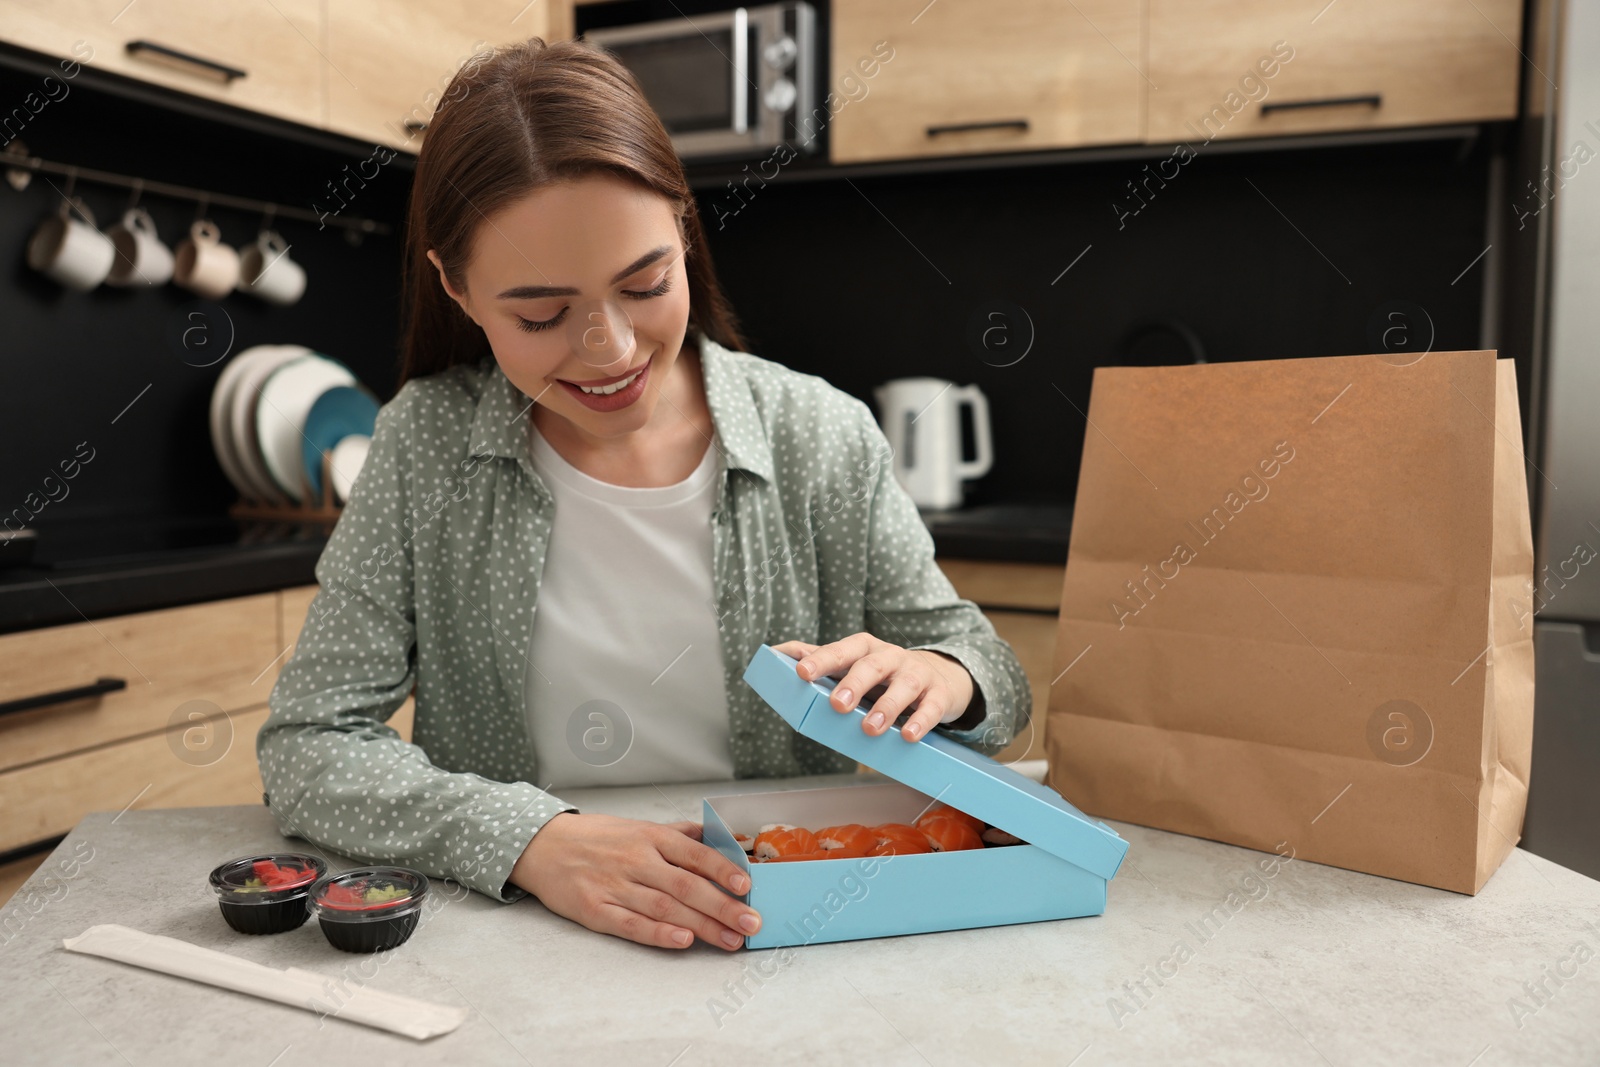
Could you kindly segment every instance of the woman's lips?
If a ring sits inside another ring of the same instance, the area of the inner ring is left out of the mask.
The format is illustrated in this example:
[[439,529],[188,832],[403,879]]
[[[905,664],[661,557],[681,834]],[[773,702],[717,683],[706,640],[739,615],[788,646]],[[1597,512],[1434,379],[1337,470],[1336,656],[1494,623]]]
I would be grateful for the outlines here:
[[568,384],[593,388],[602,387],[623,379],[643,368],[643,363],[639,366],[631,368],[627,371],[611,377],[599,379],[578,381],[569,379],[557,379]]
[[575,384],[563,379],[557,379],[576,401],[593,410],[605,412],[614,411],[630,406],[642,396],[650,375],[650,369],[653,365],[653,356],[640,367],[613,378],[600,380],[600,384],[610,384],[634,376],[634,380],[626,387],[609,394],[596,394],[586,392]]

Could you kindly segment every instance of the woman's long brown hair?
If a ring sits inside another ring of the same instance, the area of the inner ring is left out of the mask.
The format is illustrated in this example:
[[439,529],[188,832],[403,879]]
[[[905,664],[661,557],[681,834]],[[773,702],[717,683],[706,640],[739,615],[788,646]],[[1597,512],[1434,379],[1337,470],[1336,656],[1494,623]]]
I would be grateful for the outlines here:
[[598,173],[617,175],[667,198],[680,218],[686,250],[684,264],[690,298],[689,327],[734,351],[746,347],[735,317],[715,275],[696,204],[670,137],[629,70],[605,50],[576,40],[548,43],[537,37],[473,56],[454,76],[429,122],[411,190],[403,284],[405,325],[399,384],[493,354],[483,332],[444,291],[427,251],[436,250],[455,289],[465,291],[465,270],[479,225],[503,207],[545,185]]

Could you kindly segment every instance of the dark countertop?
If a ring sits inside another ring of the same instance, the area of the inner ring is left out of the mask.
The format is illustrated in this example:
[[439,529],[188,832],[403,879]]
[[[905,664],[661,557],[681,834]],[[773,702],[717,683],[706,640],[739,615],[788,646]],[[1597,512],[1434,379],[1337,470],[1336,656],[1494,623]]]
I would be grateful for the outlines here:
[[[188,521],[175,524],[124,522],[99,524],[95,531],[46,531],[27,566],[0,559],[0,634],[315,584],[314,568],[327,539],[309,528],[250,533],[227,520]],[[1066,559],[1071,509],[1063,505],[1003,504],[923,513],[941,558],[1063,563]],[[16,550],[22,559],[22,546],[8,545],[0,555]]]
[[28,568],[0,571],[0,634],[265,592],[315,583],[314,567],[324,545],[321,541],[232,547],[207,552],[175,551],[139,564],[119,564],[59,570]]
[[937,557],[1063,564],[1067,558],[1072,510],[1067,504],[1017,503],[988,505],[945,511],[925,511],[921,515],[933,535]]

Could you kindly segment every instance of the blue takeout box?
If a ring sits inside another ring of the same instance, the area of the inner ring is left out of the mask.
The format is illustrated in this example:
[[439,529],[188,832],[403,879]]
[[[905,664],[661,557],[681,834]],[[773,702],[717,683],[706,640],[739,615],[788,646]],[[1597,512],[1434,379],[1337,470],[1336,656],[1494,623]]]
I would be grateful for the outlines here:
[[[869,703],[842,714],[828,703],[835,680],[804,681],[796,674],[796,659],[763,644],[743,674],[746,682],[798,731],[895,780],[881,784],[705,797],[702,838],[750,875],[750,890],[740,897],[763,916],[762,930],[744,940],[746,948],[766,948],[1097,915],[1105,911],[1107,882],[1117,873],[1129,843],[1102,822],[1090,818],[1052,790],[934,730],[917,743],[905,742],[896,726],[876,738],[862,731]],[[952,852],[775,863],[751,863],[734,833],[754,836],[763,824],[787,823],[814,829],[845,823],[909,823],[935,802],[946,804],[1021,838],[1024,844]]]

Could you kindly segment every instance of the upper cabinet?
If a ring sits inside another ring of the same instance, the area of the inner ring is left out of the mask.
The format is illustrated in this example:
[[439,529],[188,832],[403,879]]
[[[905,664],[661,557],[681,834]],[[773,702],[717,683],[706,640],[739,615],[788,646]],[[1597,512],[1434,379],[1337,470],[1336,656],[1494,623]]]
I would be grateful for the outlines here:
[[[831,0],[830,76],[821,91],[832,162],[849,163],[1117,144],[1161,143],[1514,119],[1520,73],[1522,0],[945,0]],[[414,152],[453,75],[478,50],[535,36],[562,40],[573,33],[573,0],[224,0],[5,0],[0,36],[25,47],[307,125]]]
[[548,34],[545,4],[526,0],[454,0],[448,3],[396,3],[392,0],[327,0],[328,126],[336,131],[416,153],[428,119],[446,92],[451,78],[477,50]]
[[[826,90],[835,94],[837,109],[830,122],[831,159],[837,163],[1012,151],[1140,141],[1143,89],[1140,0],[985,0],[836,0],[832,6],[831,75]],[[877,69],[863,77],[862,62]]]
[[78,60],[86,65],[309,125],[320,126],[324,119],[321,41],[322,29],[321,0],[227,0],[223,4],[194,0],[6,0],[0,33],[6,40],[44,53]]
[[415,152],[425,125],[457,69],[477,50],[548,33],[546,5],[519,0],[468,0],[404,4],[365,0],[6,0],[0,37],[24,47],[287,120]]
[[1517,0],[1148,0],[1148,142],[1188,141],[1509,119],[1517,115],[1522,3]]

